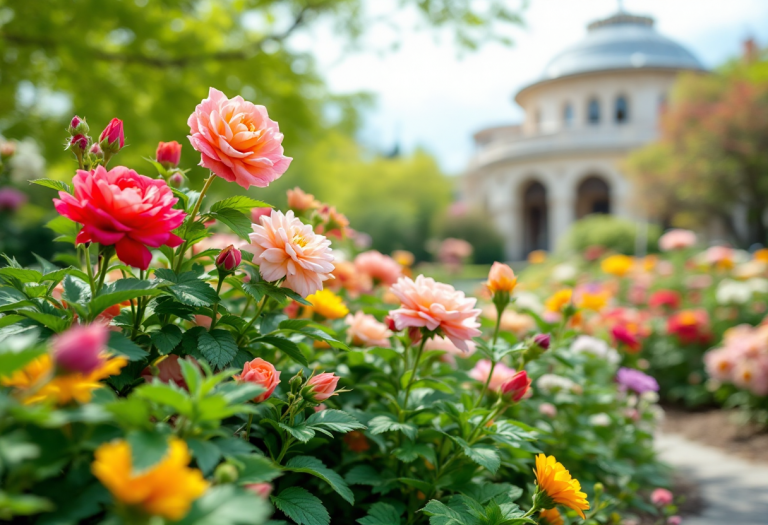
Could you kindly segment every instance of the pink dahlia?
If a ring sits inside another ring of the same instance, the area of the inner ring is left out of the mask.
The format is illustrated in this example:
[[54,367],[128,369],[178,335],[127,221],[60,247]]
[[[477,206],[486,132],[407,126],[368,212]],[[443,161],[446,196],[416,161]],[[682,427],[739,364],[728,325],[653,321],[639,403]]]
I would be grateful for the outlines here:
[[670,251],[689,248],[695,245],[697,240],[697,236],[693,231],[682,229],[672,229],[661,236],[659,240],[659,248],[663,251]]
[[266,187],[284,173],[290,165],[292,158],[284,156],[282,144],[283,136],[279,131],[278,123],[270,119],[265,107],[248,102],[239,96],[229,99],[220,91],[210,88],[208,97],[198,104],[193,114],[189,118],[190,133],[188,137],[193,147],[201,153],[201,165],[227,181],[234,182],[247,189],[251,186]]
[[79,170],[73,179],[74,196],[64,191],[59,192],[60,199],[53,199],[57,211],[62,215],[84,226],[76,238],[77,243],[97,242],[103,245],[115,245],[118,258],[126,264],[146,271],[151,260],[151,254],[147,246],[156,248],[165,245],[176,248],[183,240],[171,232],[183,223],[185,215],[184,211],[172,208],[177,200],[164,180],[149,178],[125,167],[118,166],[108,171],[101,165],[91,172]]
[[392,258],[377,251],[371,250],[360,254],[355,258],[354,263],[356,268],[359,273],[369,276],[373,281],[375,285],[380,284],[389,286],[395,283],[402,274],[402,266]]
[[261,216],[259,225],[253,224],[254,233],[249,234],[251,245],[244,248],[254,253],[254,262],[259,264],[261,276],[267,281],[272,282],[285,278],[285,286],[305,297],[323,289],[323,282],[331,278],[331,273],[334,269],[332,252],[329,241],[323,236],[314,233],[311,225],[303,224],[290,210],[285,214],[274,209],[270,216]]
[[415,281],[407,277],[402,277],[391,287],[391,291],[401,302],[401,308],[389,312],[398,330],[402,330],[408,327],[424,327],[432,331],[439,330],[459,348],[465,352],[469,351],[468,341],[481,334],[477,320],[481,310],[475,308],[476,298],[467,298],[464,293],[447,284],[438,283],[433,279],[419,275]]

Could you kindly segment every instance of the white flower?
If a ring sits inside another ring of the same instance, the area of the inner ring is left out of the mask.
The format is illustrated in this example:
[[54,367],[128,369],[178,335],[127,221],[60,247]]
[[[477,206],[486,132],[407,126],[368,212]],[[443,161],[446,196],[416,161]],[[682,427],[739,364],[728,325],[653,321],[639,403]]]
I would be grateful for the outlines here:
[[645,403],[653,404],[657,403],[659,400],[659,396],[657,392],[651,391],[647,391],[640,395],[642,401],[647,402]]
[[744,304],[749,301],[752,295],[752,289],[749,284],[729,279],[724,279],[718,284],[715,295],[716,295],[716,301],[720,304]]
[[756,278],[749,279],[746,283],[750,288],[753,293],[768,293],[768,279],[755,277]]
[[611,419],[609,415],[605,413],[598,413],[590,416],[589,420],[591,425],[599,427],[608,427],[611,423]]
[[30,137],[16,143],[16,151],[13,157],[9,161],[11,173],[11,179],[18,183],[45,177],[45,159],[41,156],[37,143]]
[[541,313],[543,310],[543,306],[537,295],[530,292],[515,292],[515,308],[520,311],[525,310],[530,310],[536,313]]
[[578,269],[574,266],[567,263],[563,263],[556,266],[553,270],[551,275],[552,279],[558,282],[565,282],[574,280],[578,273]]
[[617,351],[609,346],[604,340],[585,335],[579,335],[573,342],[570,348],[572,352],[577,354],[581,353],[590,355],[604,359],[611,364],[617,364],[620,360],[620,356]]
[[561,390],[572,390],[577,386],[575,382],[565,377],[553,374],[545,374],[539,378],[537,382],[537,386],[543,393],[548,394]]

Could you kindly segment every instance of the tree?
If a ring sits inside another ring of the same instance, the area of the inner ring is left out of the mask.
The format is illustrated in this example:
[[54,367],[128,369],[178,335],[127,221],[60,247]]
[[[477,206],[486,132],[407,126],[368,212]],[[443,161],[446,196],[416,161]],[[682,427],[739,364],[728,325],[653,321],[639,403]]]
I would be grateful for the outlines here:
[[[668,219],[682,212],[693,218],[702,226],[708,225],[713,219],[718,220],[735,243],[744,246],[768,241],[766,218],[768,211],[768,99],[768,61],[755,59],[734,61],[710,75],[692,74],[682,75],[675,86],[669,107],[662,118],[661,136],[658,141],[632,154],[628,161],[630,176],[644,196],[650,212],[661,218]],[[739,231],[734,221],[734,212],[738,207],[746,210],[747,232]]]

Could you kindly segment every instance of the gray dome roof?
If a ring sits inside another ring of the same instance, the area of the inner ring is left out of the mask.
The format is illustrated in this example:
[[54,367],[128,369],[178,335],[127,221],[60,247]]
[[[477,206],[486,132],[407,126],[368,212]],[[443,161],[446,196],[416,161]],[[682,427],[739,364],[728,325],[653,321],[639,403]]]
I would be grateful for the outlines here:
[[543,74],[543,80],[590,72],[620,69],[659,68],[704,70],[703,66],[693,54],[680,45],[656,32],[652,18],[620,12],[608,18],[591,23],[586,38],[565,50],[550,61]]

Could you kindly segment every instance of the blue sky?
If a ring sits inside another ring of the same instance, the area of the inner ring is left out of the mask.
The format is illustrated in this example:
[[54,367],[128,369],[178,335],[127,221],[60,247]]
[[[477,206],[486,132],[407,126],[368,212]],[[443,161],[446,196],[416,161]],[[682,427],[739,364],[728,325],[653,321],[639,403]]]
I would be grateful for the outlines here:
[[[618,0],[531,0],[525,15],[526,27],[511,32],[516,44],[512,47],[490,44],[475,52],[458,52],[447,33],[415,28],[417,18],[407,11],[397,12],[396,17],[399,33],[381,23],[364,36],[358,49],[344,49],[329,27],[320,25],[310,33],[298,35],[291,43],[298,48],[312,49],[332,90],[338,93],[366,91],[376,94],[377,106],[369,112],[361,138],[367,144],[382,151],[389,150],[397,139],[405,151],[421,146],[433,154],[448,173],[459,174],[472,154],[472,133],[487,126],[520,121],[522,111],[510,100],[517,89],[539,76],[547,61],[568,45],[577,41],[586,33],[586,23],[616,12]],[[655,17],[658,31],[686,46],[708,67],[713,67],[740,53],[743,40],[750,35],[761,45],[768,45],[768,0],[624,0],[625,11]],[[385,11],[391,7],[391,0],[371,0],[369,9]],[[399,44],[397,51],[385,50],[393,41]]]

